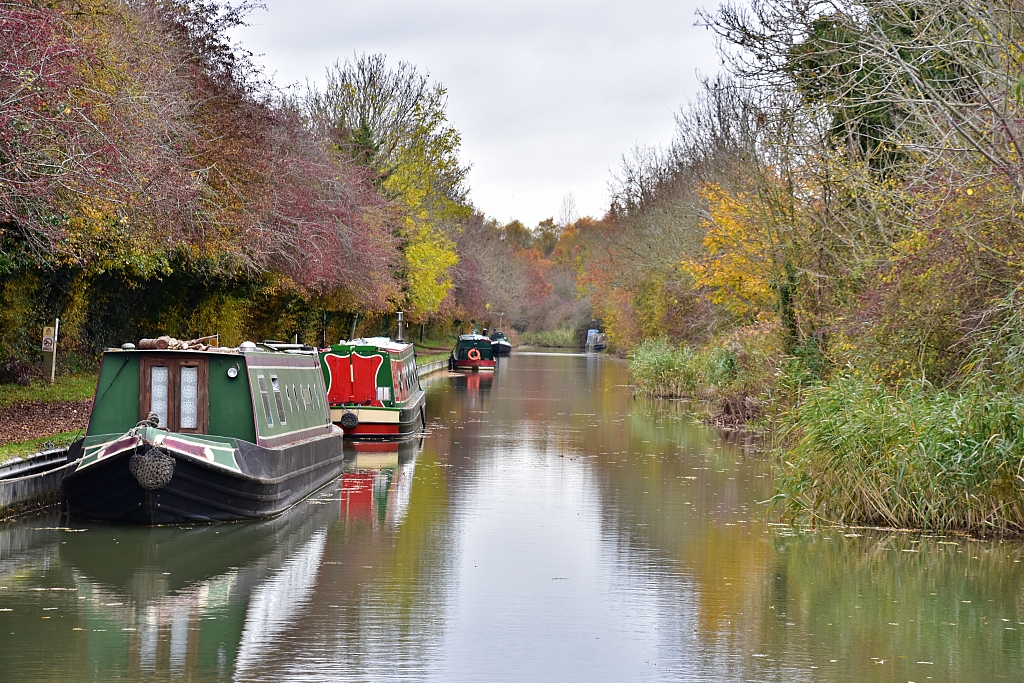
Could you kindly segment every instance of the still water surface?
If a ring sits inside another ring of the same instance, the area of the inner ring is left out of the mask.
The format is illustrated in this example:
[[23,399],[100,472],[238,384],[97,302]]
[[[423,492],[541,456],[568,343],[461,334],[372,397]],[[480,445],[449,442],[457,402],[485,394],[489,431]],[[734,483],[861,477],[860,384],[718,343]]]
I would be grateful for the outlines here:
[[685,403],[633,400],[624,365],[614,360],[574,355],[520,353],[502,361],[496,376],[437,377],[428,382],[429,435],[402,448],[354,453],[350,472],[282,517],[265,522],[153,529],[92,524],[46,512],[0,526],[0,681],[87,680],[292,681],[955,681],[1024,680],[1024,547],[1020,543],[854,530],[795,530],[766,518],[764,501],[772,495],[771,468],[753,446],[700,424]]

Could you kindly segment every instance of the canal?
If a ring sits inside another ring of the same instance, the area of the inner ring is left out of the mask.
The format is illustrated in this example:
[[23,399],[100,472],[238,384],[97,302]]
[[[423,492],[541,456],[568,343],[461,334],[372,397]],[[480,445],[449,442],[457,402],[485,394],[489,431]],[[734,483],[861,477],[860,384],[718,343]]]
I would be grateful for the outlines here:
[[0,525],[0,678],[4,681],[89,680],[290,681],[953,681],[1024,680],[1024,546],[1020,542],[850,529],[794,529],[764,515],[772,484],[770,463],[742,437],[702,426],[686,403],[633,399],[624,364],[612,359],[566,354],[520,353],[502,361],[496,374],[428,379],[429,434],[399,451],[387,446],[352,451],[351,471],[286,514],[265,522],[186,527],[140,528],[94,524],[46,512]]

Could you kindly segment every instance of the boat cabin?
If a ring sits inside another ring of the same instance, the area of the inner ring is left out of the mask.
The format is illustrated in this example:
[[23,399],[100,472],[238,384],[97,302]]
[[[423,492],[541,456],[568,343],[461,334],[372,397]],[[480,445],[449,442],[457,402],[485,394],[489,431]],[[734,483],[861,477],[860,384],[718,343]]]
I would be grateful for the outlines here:
[[344,429],[348,438],[393,438],[402,434],[409,434],[422,425],[425,394],[420,385],[413,345],[383,337],[376,337],[340,342],[320,351],[320,361],[333,421]]
[[94,403],[86,435],[86,443],[105,435],[124,434],[151,413],[158,415],[158,426],[171,432],[242,440],[270,448],[294,441],[328,433],[331,429],[323,381],[314,355],[260,350],[253,344],[251,349],[166,350],[108,350],[103,356]]

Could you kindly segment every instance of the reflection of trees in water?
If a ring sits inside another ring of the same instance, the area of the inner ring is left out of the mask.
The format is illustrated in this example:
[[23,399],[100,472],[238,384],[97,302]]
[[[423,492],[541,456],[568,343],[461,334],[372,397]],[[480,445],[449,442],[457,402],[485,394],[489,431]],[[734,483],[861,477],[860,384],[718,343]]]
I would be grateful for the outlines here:
[[[936,679],[1011,679],[1023,668],[1024,552],[1020,544],[827,528],[809,534],[765,524],[763,502],[772,494],[771,466],[748,435],[706,428],[685,402],[632,399],[621,363],[603,360],[597,375],[584,377],[585,358],[515,357],[491,385],[486,405],[471,403],[464,376],[432,383],[427,408],[430,433],[415,459],[397,455],[387,468],[349,472],[365,497],[346,500],[344,480],[286,515],[269,522],[138,530],[92,524],[82,533],[55,531],[59,518],[0,527],[0,606],[16,610],[1,615],[18,635],[0,634],[0,668],[6,680],[30,680],[110,677],[275,680],[305,675],[341,679],[424,678],[443,655],[448,616],[461,596],[457,564],[467,509],[503,477],[502,467],[514,462],[545,468],[535,489],[566,496],[555,503],[594,515],[603,581],[594,596],[637,609],[637,623],[651,624],[660,671],[683,680],[878,680],[925,680],[921,667]],[[64,616],[59,634],[38,616],[44,603]],[[47,658],[28,661],[38,643],[61,643]]]
[[[873,679],[877,676],[877,659],[885,659],[892,680],[920,680],[930,675],[935,680],[1014,680],[1024,666],[1024,548],[1019,542],[985,541],[911,533],[829,528],[806,534],[782,526],[773,536],[773,560],[765,595],[776,609],[762,612],[762,641],[752,644],[781,662],[793,660],[798,654],[824,662],[821,675],[855,681]],[[815,635],[794,640],[784,623],[797,622],[800,632]],[[829,642],[832,650],[822,650],[821,642]],[[828,672],[829,658],[838,660]]]

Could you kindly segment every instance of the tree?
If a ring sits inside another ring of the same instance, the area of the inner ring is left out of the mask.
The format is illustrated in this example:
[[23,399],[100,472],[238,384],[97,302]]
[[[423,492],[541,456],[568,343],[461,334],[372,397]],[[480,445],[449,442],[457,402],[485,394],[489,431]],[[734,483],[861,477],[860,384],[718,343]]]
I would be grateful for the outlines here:
[[458,262],[455,246],[447,231],[470,214],[464,180],[469,169],[459,163],[458,152],[461,141],[458,132],[446,122],[444,88],[402,61],[394,70],[388,68],[384,55],[361,55],[329,68],[325,90],[310,87],[304,105],[316,128],[338,153],[371,169],[382,192],[399,207],[398,232],[404,256],[403,278],[405,304],[414,320],[436,313],[452,285],[450,269]]

